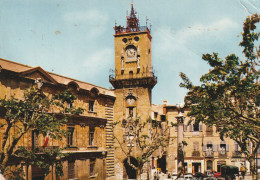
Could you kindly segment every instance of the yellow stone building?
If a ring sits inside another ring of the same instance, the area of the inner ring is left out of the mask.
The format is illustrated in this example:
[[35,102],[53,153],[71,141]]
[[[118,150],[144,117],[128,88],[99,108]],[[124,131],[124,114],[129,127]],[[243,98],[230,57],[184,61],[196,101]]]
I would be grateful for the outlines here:
[[[32,67],[13,62],[5,59],[0,59],[0,98],[9,98],[13,96],[17,98],[22,98],[23,92],[28,88],[37,85],[37,81],[42,83],[41,90],[44,94],[51,95],[66,89],[71,89],[74,94],[79,97],[72,106],[84,108],[85,110],[81,116],[72,116],[65,128],[71,131],[71,136],[60,141],[49,140],[47,147],[51,149],[56,147],[65,148],[64,152],[69,152],[71,157],[70,159],[63,162],[63,166],[64,176],[59,178],[60,180],[71,179],[77,179],[81,180],[90,179],[96,179],[100,180],[104,179],[115,180],[131,178],[135,178],[135,171],[127,165],[127,158],[120,148],[118,143],[113,141],[113,135],[117,137],[121,141],[126,141],[128,130],[121,126],[112,127],[112,124],[117,121],[126,123],[130,123],[130,119],[140,118],[140,121],[144,121],[151,117],[153,121],[159,121],[163,130],[167,125],[169,129],[168,137],[170,141],[168,147],[164,149],[161,148],[152,154],[150,163],[145,167],[149,175],[144,177],[151,176],[154,169],[160,170],[165,173],[169,172],[173,174],[177,174],[177,132],[176,128],[171,126],[171,122],[176,123],[177,121],[178,111],[176,105],[168,105],[165,101],[163,105],[152,105],[152,89],[157,83],[157,78],[154,74],[152,63],[152,47],[151,49],[152,38],[150,30],[147,26],[140,26],[132,3],[131,11],[127,19],[127,23],[126,27],[120,26],[115,26],[114,43],[115,41],[115,68],[111,73],[109,77],[110,82],[115,89],[111,90],[84,82],[45,71],[40,67]],[[249,169],[248,164],[240,153],[239,148],[232,140],[228,139],[221,141],[216,131],[216,127],[208,127],[203,124],[187,124],[190,119],[186,118],[184,122],[184,140],[189,144],[184,147],[185,167],[185,171],[188,173],[204,172],[208,170],[220,172],[220,166],[224,164],[240,166],[241,162],[246,162],[248,171]],[[17,146],[23,146],[29,148],[38,147],[42,147],[44,142],[44,137],[38,136],[33,131],[25,135]],[[30,179],[43,179],[43,176],[40,169],[34,166],[24,166],[25,178]],[[136,163],[136,157],[141,154],[136,146],[131,155],[130,161],[134,164]],[[2,139],[4,129],[0,127],[0,144]],[[45,179],[56,179],[52,172]],[[184,117],[190,109],[184,108]],[[4,118],[0,115],[0,120]]]
[[[184,165],[185,173],[190,173],[195,174],[196,172],[205,173],[208,171],[220,172],[221,165],[233,165],[239,167],[241,166],[241,163],[246,164],[249,173],[249,164],[246,160],[244,155],[242,155],[239,147],[232,139],[226,138],[222,141],[219,134],[215,131],[217,130],[215,126],[211,127],[205,125],[201,123],[195,125],[193,120],[189,125],[189,123],[192,118],[186,116],[190,109],[185,107],[184,106],[182,114],[184,117],[184,126],[183,132],[184,136],[183,140],[187,143],[187,146],[184,146]],[[173,174],[177,174],[177,126],[171,126],[171,123],[177,123],[177,117],[179,113],[178,109],[176,105],[169,105],[165,102],[163,109],[163,111],[166,116],[167,121],[170,128],[169,134],[169,138],[173,140],[169,145],[167,149],[166,160],[166,167],[167,171]]]
[[[113,114],[113,109],[115,98],[113,91],[104,88],[80,81],[45,71],[40,67],[32,67],[3,59],[0,59],[0,99],[9,98],[13,96],[18,99],[22,98],[25,90],[33,86],[37,86],[45,96],[56,94],[69,88],[74,94],[78,96],[73,105],[75,108],[80,107],[85,110],[83,114],[76,116],[70,116],[68,123],[64,128],[72,133],[61,141],[50,139],[46,147],[42,147],[45,141],[45,137],[38,136],[36,132],[30,132],[24,135],[16,147],[22,146],[28,149],[38,148],[40,153],[44,150],[49,149],[64,148],[63,152],[70,154],[68,159],[63,161],[63,168],[64,176],[57,178],[61,180],[70,179],[104,179],[114,175],[113,170],[114,166],[113,159],[112,132]],[[41,169],[35,166],[23,166],[26,179],[44,179]],[[56,179],[55,173],[51,172],[45,179]],[[4,127],[0,129],[0,143],[2,143]],[[20,163],[13,160],[10,165]],[[4,114],[0,114],[0,120],[4,118]],[[10,132],[16,133],[15,129]],[[10,134],[9,138],[13,137]]]
[[[148,27],[139,25],[139,20],[136,16],[136,13],[132,5],[130,14],[127,18],[127,23],[126,27],[120,26],[114,26],[115,32],[114,38],[115,44],[115,69],[110,76],[110,83],[113,85],[116,98],[114,106],[114,121],[121,121],[125,120],[128,124],[131,118],[140,118],[140,121],[145,121],[150,117],[152,96],[152,88],[157,84],[157,78],[154,74],[152,66],[151,52],[151,42],[152,38]],[[119,144],[115,142],[115,179],[131,178],[135,178],[135,171],[128,167],[127,162],[127,157],[124,155],[119,147]],[[118,137],[121,142],[125,140],[126,136],[124,136],[127,130],[127,129],[117,125],[114,131],[115,137]],[[136,155],[138,155],[138,148],[134,148],[132,153],[131,162],[134,164],[136,160]]]

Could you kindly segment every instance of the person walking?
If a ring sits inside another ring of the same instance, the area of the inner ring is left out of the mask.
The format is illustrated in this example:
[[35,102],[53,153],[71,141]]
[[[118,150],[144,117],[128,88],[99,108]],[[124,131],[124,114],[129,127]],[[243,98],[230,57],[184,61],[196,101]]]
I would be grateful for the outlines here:
[[241,163],[240,171],[243,178],[243,180],[244,180],[246,171],[246,169],[245,165]]

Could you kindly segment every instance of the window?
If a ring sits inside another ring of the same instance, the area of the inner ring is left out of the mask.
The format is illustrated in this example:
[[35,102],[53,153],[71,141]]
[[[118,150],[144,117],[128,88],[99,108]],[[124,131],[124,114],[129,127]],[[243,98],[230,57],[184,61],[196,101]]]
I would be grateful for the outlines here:
[[158,114],[158,112],[154,112],[154,119],[157,120]]
[[133,78],[133,71],[130,71],[129,74],[129,78]]
[[225,154],[226,152],[226,144],[220,144],[219,148],[220,146],[219,150],[220,154]]
[[94,172],[95,163],[95,159],[93,158],[94,159],[90,159],[90,173],[89,171],[90,175],[90,176],[94,176],[95,175]]
[[67,139],[67,144],[69,145],[73,145],[73,141],[74,127],[68,127],[67,130],[68,134]]
[[207,142],[207,144],[205,146],[204,152],[205,151],[206,152],[206,156],[209,157],[213,156],[213,149],[214,147],[211,141]]
[[199,131],[199,123],[195,123],[193,126],[193,131]]
[[73,161],[69,161],[68,164],[68,179],[74,179],[75,177],[75,162]]
[[73,108],[73,103],[71,102],[67,102],[67,108]]
[[94,112],[94,101],[89,101],[89,112]]
[[38,135],[39,135],[38,131],[33,131],[32,134],[32,146],[33,148],[38,147]]
[[134,109],[133,107],[129,107],[129,117],[133,117],[133,113]]
[[95,127],[91,126],[89,128],[89,144],[90,146],[94,146],[94,139]]
[[199,142],[195,141],[197,142],[193,142],[193,150],[195,151],[199,151]]
[[161,115],[161,121],[166,121],[166,119],[165,115]]
[[238,143],[236,142],[234,142],[234,151],[237,152],[241,151],[241,149]]
[[207,170],[212,170],[213,168],[213,162],[210,160],[208,160],[207,163]]

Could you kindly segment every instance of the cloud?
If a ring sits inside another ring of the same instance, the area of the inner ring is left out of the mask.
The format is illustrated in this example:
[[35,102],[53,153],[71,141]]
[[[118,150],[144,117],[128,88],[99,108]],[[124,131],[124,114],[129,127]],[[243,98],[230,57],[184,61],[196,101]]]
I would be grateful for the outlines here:
[[103,73],[108,71],[107,67],[112,67],[114,56],[113,54],[114,52],[112,48],[105,48],[105,49],[98,51],[95,52],[85,59],[83,63],[83,66],[86,67],[86,72],[89,77],[94,78],[100,75],[104,75],[105,74]]
[[68,13],[63,16],[64,21],[78,28],[82,26],[87,30],[90,31],[86,33],[89,37],[93,37],[93,38],[98,36],[105,32],[107,26],[108,20],[108,16],[106,13],[93,9],[94,10],[84,11],[80,11],[72,12]]
[[187,28],[179,30],[175,32],[172,27],[164,27],[156,30],[154,36],[158,42],[154,46],[156,50],[162,56],[166,56],[175,54],[180,53],[184,55],[183,58],[188,56],[192,58],[193,55],[200,57],[205,48],[212,47],[217,43],[217,41],[225,39],[224,35],[227,35],[239,26],[229,18],[224,18],[217,21],[207,24],[201,24],[199,23],[192,25],[187,26]]

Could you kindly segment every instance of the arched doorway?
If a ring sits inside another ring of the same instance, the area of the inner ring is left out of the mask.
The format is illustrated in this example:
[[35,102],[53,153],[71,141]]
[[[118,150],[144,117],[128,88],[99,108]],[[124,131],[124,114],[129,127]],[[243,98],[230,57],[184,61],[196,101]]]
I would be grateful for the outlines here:
[[213,164],[212,160],[208,160],[207,163],[207,170],[213,170]]
[[162,157],[157,160],[157,167],[161,168],[161,171],[164,173],[166,173],[166,155],[163,155]]
[[[125,177],[127,175],[127,178],[130,179],[136,179],[136,170],[132,167],[129,165],[127,157],[124,161],[124,166],[125,170],[124,173],[127,173],[123,175]],[[135,159],[136,158],[130,157],[130,163],[134,165],[135,166],[139,165],[138,164],[137,160]]]

